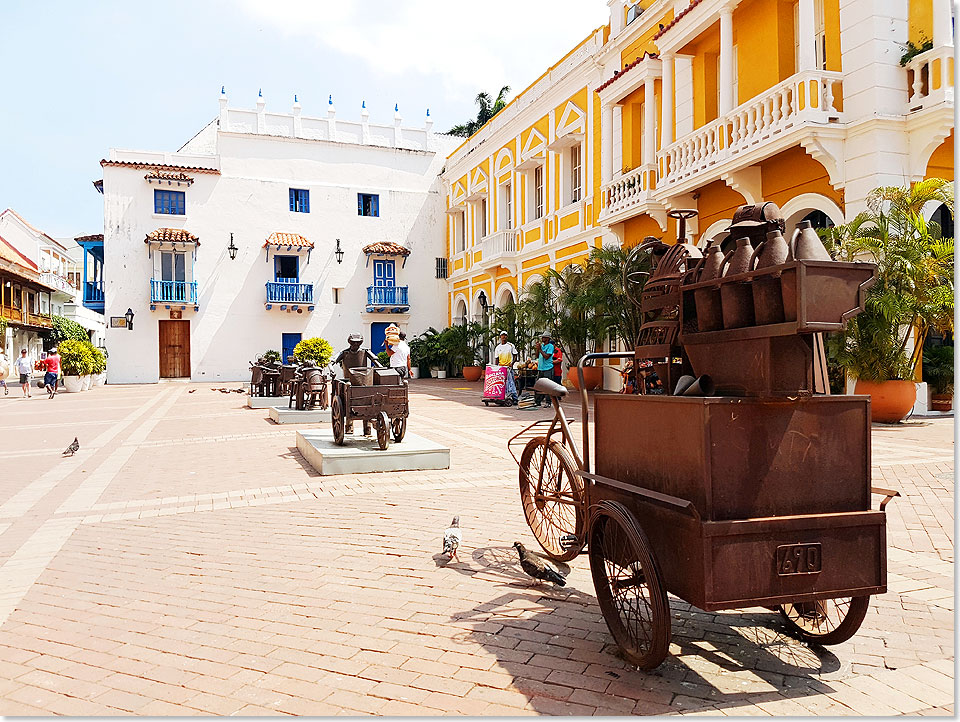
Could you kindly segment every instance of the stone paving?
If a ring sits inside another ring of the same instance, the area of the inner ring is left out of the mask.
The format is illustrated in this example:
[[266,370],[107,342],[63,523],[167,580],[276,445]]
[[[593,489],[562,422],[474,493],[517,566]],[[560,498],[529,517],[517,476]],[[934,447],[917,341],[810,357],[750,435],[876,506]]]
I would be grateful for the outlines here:
[[[413,382],[411,430],[451,446],[451,470],[320,478],[295,450],[295,425],[276,426],[264,410],[246,409],[244,395],[215,393],[205,384],[106,387],[53,399],[0,399],[0,715],[146,715],[429,715],[628,714],[777,715],[952,714],[954,709],[953,420],[917,421],[873,428],[873,482],[902,492],[888,507],[889,592],[874,599],[859,634],[840,646],[813,649],[788,636],[779,616],[764,609],[708,614],[672,598],[673,640],[667,661],[653,673],[639,673],[619,658],[597,607],[586,557],[575,560],[565,589],[533,588],[519,570],[511,544],[516,538],[535,545],[519,508],[516,467],[506,451],[505,440],[545,412],[480,406],[480,387],[453,380]],[[440,535],[455,513],[465,529],[460,562],[447,564],[438,554]],[[59,455],[76,435],[82,447],[73,458]]]

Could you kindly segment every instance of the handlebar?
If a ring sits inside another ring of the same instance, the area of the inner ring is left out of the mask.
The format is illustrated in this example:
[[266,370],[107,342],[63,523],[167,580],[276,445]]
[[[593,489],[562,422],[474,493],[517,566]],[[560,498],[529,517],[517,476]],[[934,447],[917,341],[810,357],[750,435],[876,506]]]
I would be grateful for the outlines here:
[[581,398],[583,449],[583,467],[585,472],[590,472],[590,455],[588,417],[588,397],[584,381],[583,369],[586,362],[601,358],[634,358],[634,352],[604,352],[587,354],[581,358],[577,365],[577,375]]

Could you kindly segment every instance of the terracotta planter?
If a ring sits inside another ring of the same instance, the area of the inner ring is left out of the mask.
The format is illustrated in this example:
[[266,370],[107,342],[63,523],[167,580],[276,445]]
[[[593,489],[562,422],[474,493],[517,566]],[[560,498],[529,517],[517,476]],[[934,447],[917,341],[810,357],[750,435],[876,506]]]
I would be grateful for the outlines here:
[[82,391],[83,381],[81,376],[73,376],[65,375],[63,378],[62,388],[69,393],[76,393]]
[[871,399],[872,422],[897,423],[908,415],[916,401],[916,387],[913,381],[899,380],[890,380],[882,382],[865,381],[858,379],[854,389],[855,394],[869,395]]
[[479,366],[465,366],[462,368],[464,380],[468,382],[475,382],[480,380],[483,372],[483,368]]
[[952,394],[934,394],[931,398],[931,408],[933,411],[944,412],[948,412],[952,410],[952,403],[953,399]]
[[[587,390],[593,390],[598,388],[602,385],[603,375],[603,371],[602,367],[594,366],[588,366],[583,368],[585,386]],[[577,367],[572,366],[568,369],[567,378],[574,388],[579,390]]]

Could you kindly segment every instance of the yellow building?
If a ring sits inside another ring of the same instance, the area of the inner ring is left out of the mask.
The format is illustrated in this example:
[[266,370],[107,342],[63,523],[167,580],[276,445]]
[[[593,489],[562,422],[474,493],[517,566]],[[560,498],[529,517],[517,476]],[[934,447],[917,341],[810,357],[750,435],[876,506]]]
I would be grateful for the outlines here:
[[[651,235],[672,242],[677,228],[667,214],[673,207],[699,210],[687,233],[700,244],[724,234],[737,206],[764,200],[778,203],[790,229],[805,217],[819,226],[844,222],[863,210],[867,193],[878,185],[901,185],[934,176],[953,178],[953,36],[950,0],[912,0],[898,5],[868,0],[641,0],[637,3],[609,0],[610,24],[595,30],[449,156],[442,176],[447,208],[449,320],[482,319],[485,305],[502,306],[547,269],[583,260],[595,244],[616,242],[632,245]],[[952,229],[952,220],[944,207],[925,210]],[[900,63],[909,40],[917,47],[933,46]]]

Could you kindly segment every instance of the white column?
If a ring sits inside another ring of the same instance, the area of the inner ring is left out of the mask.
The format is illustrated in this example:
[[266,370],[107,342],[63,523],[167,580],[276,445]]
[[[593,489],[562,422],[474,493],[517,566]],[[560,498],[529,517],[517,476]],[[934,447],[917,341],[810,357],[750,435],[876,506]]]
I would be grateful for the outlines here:
[[605,103],[601,108],[601,120],[602,124],[601,133],[601,186],[607,183],[612,179],[613,169],[612,162],[614,138],[613,115],[613,106]]
[[933,41],[934,47],[953,46],[953,29],[951,15],[951,0],[933,0],[932,20],[933,24]]
[[644,85],[644,133],[642,141],[642,161],[644,165],[651,165],[655,163],[655,107],[656,105],[654,87],[654,78],[649,75],[645,78]]
[[816,69],[815,28],[815,19],[814,0],[799,0],[798,15],[798,25],[799,63],[798,72],[802,72]]
[[729,8],[722,8],[720,12],[720,21],[719,25],[720,37],[719,76],[718,80],[719,88],[719,115],[722,116],[728,113],[734,107],[733,90],[733,32],[732,23],[733,11]]
[[662,108],[661,131],[661,148],[665,148],[673,142],[673,116],[675,100],[674,95],[674,55],[664,53],[661,57],[662,65],[662,87],[661,104]]

